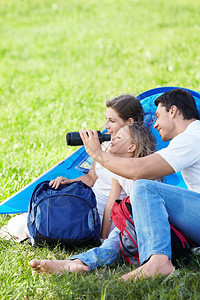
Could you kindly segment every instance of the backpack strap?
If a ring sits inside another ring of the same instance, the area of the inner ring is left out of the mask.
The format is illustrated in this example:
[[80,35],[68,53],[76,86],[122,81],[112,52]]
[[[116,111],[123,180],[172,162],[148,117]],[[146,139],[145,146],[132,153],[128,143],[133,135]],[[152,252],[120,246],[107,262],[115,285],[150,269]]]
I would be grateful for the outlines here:
[[135,227],[132,216],[132,210],[130,202],[130,197],[127,197],[122,200],[116,200],[111,211],[111,216],[112,220],[117,228],[120,230],[119,239],[119,244],[122,254],[126,260],[130,263],[135,265],[139,264],[139,257]]

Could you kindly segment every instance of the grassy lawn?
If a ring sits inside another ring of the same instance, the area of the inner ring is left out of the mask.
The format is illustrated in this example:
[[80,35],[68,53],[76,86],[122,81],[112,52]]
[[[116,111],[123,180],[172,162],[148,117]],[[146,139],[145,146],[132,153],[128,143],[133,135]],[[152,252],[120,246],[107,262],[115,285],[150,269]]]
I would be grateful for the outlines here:
[[[40,0],[0,0],[0,177],[0,202],[9,197],[42,173],[70,154],[75,148],[66,146],[64,134],[68,131],[77,131],[82,127],[103,130],[105,105],[106,99],[125,93],[137,94],[158,86],[176,86],[185,87],[200,91],[200,2],[193,0],[108,0],[97,1],[93,0]],[[33,258],[58,258],[63,259],[73,254],[63,252],[58,247],[53,250],[33,248],[31,246],[12,243],[0,240],[0,299],[200,299],[199,262],[198,256],[193,256],[188,268],[182,268],[176,276],[167,279],[161,278],[125,283],[117,279],[132,268],[126,264],[116,267],[103,268],[84,275],[71,274],[63,275],[33,276],[27,262]],[[11,216],[0,215],[0,225],[4,225]]]

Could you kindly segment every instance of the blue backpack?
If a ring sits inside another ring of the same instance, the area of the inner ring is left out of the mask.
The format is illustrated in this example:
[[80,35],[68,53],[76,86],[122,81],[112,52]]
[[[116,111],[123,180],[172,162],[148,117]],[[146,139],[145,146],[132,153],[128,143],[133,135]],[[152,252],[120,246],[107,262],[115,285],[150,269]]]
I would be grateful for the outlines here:
[[95,245],[99,238],[100,232],[100,220],[96,206],[96,200],[95,195],[90,187],[80,181],[69,183],[64,185],[60,185],[58,189],[55,189],[49,186],[49,181],[45,181],[38,184],[34,190],[29,205],[27,223],[31,239],[32,246],[44,243],[44,242],[49,245],[54,245],[58,243],[62,245],[67,249],[72,249],[75,247],[81,247],[91,245]]

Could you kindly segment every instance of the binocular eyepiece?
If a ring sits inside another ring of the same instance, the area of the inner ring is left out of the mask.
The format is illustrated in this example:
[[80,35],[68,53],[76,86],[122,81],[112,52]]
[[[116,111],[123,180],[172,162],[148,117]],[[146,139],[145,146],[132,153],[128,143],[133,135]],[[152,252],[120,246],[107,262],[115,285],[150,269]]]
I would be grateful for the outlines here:
[[[80,132],[68,132],[66,135],[66,139],[67,145],[74,146],[84,145],[83,144],[82,140],[79,133]],[[100,142],[101,143],[105,141],[110,141],[111,139],[111,135],[109,134],[102,133],[99,131],[97,131],[99,140]]]

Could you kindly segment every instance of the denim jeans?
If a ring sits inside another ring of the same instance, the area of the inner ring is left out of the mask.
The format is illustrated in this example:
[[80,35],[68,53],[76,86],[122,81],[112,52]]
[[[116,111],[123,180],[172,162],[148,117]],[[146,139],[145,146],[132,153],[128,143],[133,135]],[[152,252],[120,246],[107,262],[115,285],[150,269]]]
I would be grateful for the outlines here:
[[75,259],[79,259],[87,265],[92,270],[97,267],[110,265],[111,263],[115,263],[115,264],[119,263],[122,259],[121,250],[120,252],[119,243],[119,230],[115,227],[111,232],[108,237],[103,243],[100,247],[96,247],[89,250],[81,253],[70,258],[73,260]]
[[189,190],[154,181],[141,179],[136,181],[133,185],[131,200],[136,231],[139,251],[139,256],[141,264],[150,258],[151,255],[156,254],[162,254],[167,255],[171,260],[171,246],[170,227],[169,222],[188,236],[192,241],[198,245],[200,245],[200,194]]

